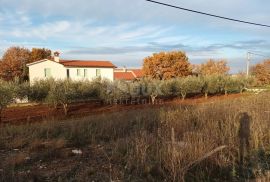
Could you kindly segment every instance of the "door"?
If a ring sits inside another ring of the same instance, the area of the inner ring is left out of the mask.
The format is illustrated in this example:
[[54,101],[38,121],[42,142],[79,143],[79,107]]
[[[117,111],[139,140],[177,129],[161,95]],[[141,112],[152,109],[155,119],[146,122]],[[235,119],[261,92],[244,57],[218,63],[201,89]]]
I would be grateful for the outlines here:
[[70,71],[71,70],[67,69],[67,77],[69,80],[70,76]]

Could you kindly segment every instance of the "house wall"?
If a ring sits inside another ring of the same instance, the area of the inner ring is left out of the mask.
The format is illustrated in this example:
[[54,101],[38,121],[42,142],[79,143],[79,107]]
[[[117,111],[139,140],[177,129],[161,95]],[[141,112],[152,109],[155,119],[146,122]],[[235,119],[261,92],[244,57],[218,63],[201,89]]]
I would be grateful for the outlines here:
[[[102,79],[108,79],[112,81],[114,80],[114,69],[112,68],[96,68],[78,67],[66,67],[66,69],[69,69],[70,77],[71,79],[76,80],[82,80],[86,79],[91,80],[97,78],[96,74],[96,70],[99,69],[100,69],[100,74]],[[81,71],[81,76],[78,76],[77,73],[77,69],[80,69]],[[87,70],[87,74],[85,78],[84,76],[84,72],[85,68]]]
[[30,83],[32,83],[36,80],[46,79],[44,71],[45,68],[50,68],[51,70],[51,77],[57,79],[65,79],[66,77],[66,70],[64,66],[58,63],[48,60],[43,62],[42,62],[29,66],[29,77]]
[[[29,66],[29,79],[32,84],[35,80],[46,79],[44,69],[46,68],[50,68],[51,70],[51,77],[55,79],[66,79],[67,77],[67,69],[69,69],[69,78],[73,80],[82,80],[86,79],[91,80],[97,78],[96,73],[96,69],[100,69],[100,74],[102,79],[108,79],[112,81],[114,80],[114,70],[113,68],[98,68],[78,67],[65,67],[61,64],[49,60],[35,64]],[[81,69],[81,76],[77,76],[77,69]],[[85,68],[87,70],[87,74],[85,78],[84,76],[84,72]]]

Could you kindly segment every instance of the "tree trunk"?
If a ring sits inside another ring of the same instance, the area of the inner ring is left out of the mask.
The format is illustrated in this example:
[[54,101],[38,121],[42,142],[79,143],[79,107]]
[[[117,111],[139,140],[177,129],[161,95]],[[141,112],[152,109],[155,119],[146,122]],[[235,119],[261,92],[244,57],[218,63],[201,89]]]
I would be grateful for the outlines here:
[[157,94],[151,94],[151,98],[152,104],[155,104],[155,100],[157,96]]
[[226,89],[225,91],[225,96],[229,95],[228,94],[228,91]]
[[56,110],[58,105],[58,103],[54,103],[53,105],[53,109]]
[[205,93],[205,99],[209,98],[208,97],[208,93],[206,91]]
[[242,94],[244,89],[242,88],[240,88],[240,94]]
[[0,122],[2,122],[2,110],[4,109],[0,108]]
[[181,93],[182,99],[183,100],[185,100],[186,94],[187,93]]
[[61,104],[63,105],[64,113],[66,117],[68,113],[68,104],[66,103]]

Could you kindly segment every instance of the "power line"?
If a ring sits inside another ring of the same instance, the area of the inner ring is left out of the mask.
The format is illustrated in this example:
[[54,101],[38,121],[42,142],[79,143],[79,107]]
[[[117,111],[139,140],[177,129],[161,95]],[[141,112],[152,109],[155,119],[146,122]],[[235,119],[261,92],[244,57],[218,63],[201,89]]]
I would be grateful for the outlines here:
[[248,21],[246,21],[230,18],[216,15],[203,12],[190,9],[185,8],[164,3],[152,0],[146,0],[146,1],[157,4],[165,6],[174,8],[195,13],[204,15],[213,17],[227,20],[237,22],[253,25],[259,26],[266,27],[270,28],[270,25],[263,24],[250,22]]
[[247,68],[246,73],[248,77],[249,73],[249,69],[251,69],[249,67],[251,59],[251,55],[261,56],[262,57],[268,58],[270,57],[262,54],[261,54],[253,52],[249,52],[251,51],[247,52],[247,60],[246,64]]
[[269,58],[270,56],[265,56],[267,55],[260,54],[253,52],[248,52],[248,54],[259,56],[267,58]]

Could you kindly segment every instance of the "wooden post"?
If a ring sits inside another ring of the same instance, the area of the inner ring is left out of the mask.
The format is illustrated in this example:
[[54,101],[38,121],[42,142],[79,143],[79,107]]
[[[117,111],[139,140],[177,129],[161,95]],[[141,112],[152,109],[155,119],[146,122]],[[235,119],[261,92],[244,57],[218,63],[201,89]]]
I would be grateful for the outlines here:
[[249,151],[250,145],[249,141],[250,137],[250,127],[251,117],[247,114],[249,113],[243,112],[245,113],[241,113],[240,124],[238,135],[239,139],[239,158],[240,170],[240,174],[243,174],[243,170],[244,158],[249,156]]

